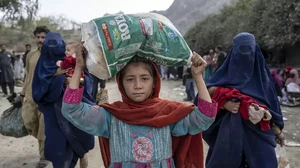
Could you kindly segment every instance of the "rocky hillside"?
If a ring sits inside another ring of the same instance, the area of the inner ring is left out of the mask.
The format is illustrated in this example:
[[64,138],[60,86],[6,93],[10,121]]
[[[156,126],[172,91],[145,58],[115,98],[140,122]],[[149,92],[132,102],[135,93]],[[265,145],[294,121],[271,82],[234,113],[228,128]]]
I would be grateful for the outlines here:
[[218,13],[224,6],[229,5],[239,0],[174,0],[173,4],[165,11],[153,11],[161,14],[169,18],[182,34],[185,34],[189,28],[193,26],[195,22],[200,21],[204,19],[209,15]]

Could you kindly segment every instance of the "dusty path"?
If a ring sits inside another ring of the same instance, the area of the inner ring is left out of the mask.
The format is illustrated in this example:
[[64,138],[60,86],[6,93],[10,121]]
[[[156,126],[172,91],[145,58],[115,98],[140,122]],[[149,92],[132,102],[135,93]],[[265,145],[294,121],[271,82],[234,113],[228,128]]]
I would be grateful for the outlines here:
[[[5,137],[0,134],[0,168],[34,168],[38,160],[38,148],[36,140],[32,137],[28,136],[23,138],[16,139],[16,138]],[[294,141],[300,143],[300,108],[283,108],[284,114],[287,119],[286,124],[286,135],[288,141]],[[177,81],[164,81],[162,86],[161,97],[167,99],[181,101],[184,97],[184,92],[183,88],[180,88],[181,82]],[[103,168],[99,150],[99,146],[96,139],[96,144],[94,149],[88,153],[89,160],[89,168]],[[300,147],[287,147],[287,153],[291,163],[289,168],[300,168]],[[107,87],[109,90],[109,101],[112,102],[120,99],[120,95],[118,92],[117,87],[115,83],[108,83]],[[0,114],[9,107],[9,103],[4,99],[0,99]],[[47,168],[53,168],[50,164]],[[21,90],[18,87],[17,90]]]

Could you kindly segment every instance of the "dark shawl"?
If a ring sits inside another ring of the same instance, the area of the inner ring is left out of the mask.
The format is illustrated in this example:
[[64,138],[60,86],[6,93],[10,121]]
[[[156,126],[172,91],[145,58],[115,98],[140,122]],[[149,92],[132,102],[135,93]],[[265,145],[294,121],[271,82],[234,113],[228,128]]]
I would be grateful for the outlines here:
[[9,83],[14,82],[14,76],[12,64],[13,55],[11,53],[7,52],[1,52],[0,50],[0,83]]

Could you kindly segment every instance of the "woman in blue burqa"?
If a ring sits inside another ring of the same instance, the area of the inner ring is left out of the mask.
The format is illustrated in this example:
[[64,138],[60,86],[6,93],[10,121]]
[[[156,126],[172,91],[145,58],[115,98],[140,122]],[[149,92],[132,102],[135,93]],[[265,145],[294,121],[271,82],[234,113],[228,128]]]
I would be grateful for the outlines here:
[[[78,158],[82,158],[86,153],[94,147],[94,137],[83,132],[74,126],[63,117],[61,111],[62,99],[66,85],[65,83],[66,79],[65,71],[56,66],[56,62],[63,59],[65,55],[65,43],[60,34],[51,32],[47,34],[41,50],[41,55],[36,66],[32,86],[34,100],[38,105],[38,109],[44,114],[46,139],[45,144],[45,158],[52,162],[54,168],[73,168],[77,165]],[[85,89],[82,101],[93,104],[93,100],[91,96],[92,92],[92,77],[85,71],[84,85]]]
[[281,111],[274,86],[271,79],[271,75],[260,49],[257,45],[254,36],[249,33],[241,33],[233,38],[233,46],[222,65],[216,71],[211,78],[206,84],[212,97],[218,104],[218,114],[214,123],[207,131],[203,132],[203,137],[209,146],[209,150],[206,161],[206,168],[277,168],[277,161],[275,151],[276,141],[283,146],[284,138],[282,131],[284,125]]

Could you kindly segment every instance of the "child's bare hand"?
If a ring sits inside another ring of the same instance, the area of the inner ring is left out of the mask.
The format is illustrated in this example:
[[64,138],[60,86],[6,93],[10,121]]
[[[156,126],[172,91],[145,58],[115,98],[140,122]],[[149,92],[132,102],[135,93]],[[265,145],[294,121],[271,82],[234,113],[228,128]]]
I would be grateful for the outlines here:
[[276,135],[276,141],[279,145],[280,143],[280,145],[282,148],[285,144],[285,137],[282,131],[281,133]]
[[192,68],[191,68],[194,79],[199,77],[199,75],[202,79],[202,75],[207,65],[206,61],[198,54],[195,52],[193,52],[193,55],[191,60],[192,62]]
[[59,68],[61,65],[62,61],[60,60],[56,62],[56,64]]
[[240,102],[234,102],[230,100],[226,102],[223,106],[223,108],[230,112],[234,113],[238,113],[239,111],[240,106]]
[[277,125],[273,123],[272,130],[273,128],[274,133],[276,136],[276,142],[282,146],[286,145],[285,144],[285,137],[282,130]]

